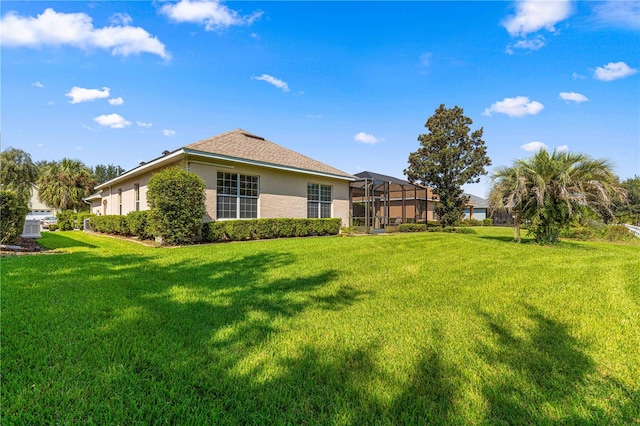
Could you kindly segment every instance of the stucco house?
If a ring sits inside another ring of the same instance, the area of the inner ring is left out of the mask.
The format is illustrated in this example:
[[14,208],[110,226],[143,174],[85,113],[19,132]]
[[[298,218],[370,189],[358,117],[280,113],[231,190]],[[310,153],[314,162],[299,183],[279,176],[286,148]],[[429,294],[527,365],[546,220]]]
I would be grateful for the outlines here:
[[238,129],[184,146],[171,152],[165,151],[162,155],[96,187],[96,193],[84,200],[91,205],[91,213],[103,215],[125,215],[132,211],[149,209],[146,198],[148,181],[153,174],[167,167],[180,167],[198,175],[206,182],[205,199],[206,214],[203,221],[262,218],[340,218],[345,227],[349,224],[350,197],[350,182],[356,180],[354,176],[241,129]]

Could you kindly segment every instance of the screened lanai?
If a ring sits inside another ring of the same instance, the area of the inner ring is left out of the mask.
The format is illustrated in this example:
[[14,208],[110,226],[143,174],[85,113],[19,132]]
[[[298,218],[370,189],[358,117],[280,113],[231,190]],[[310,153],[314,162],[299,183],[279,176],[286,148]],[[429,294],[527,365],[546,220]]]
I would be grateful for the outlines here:
[[431,188],[393,177],[372,172],[366,171],[354,175],[360,179],[351,183],[351,215],[352,223],[359,231],[368,233],[383,232],[391,227],[396,227],[402,223],[410,223],[423,222],[434,219],[433,209],[437,199],[432,192]]

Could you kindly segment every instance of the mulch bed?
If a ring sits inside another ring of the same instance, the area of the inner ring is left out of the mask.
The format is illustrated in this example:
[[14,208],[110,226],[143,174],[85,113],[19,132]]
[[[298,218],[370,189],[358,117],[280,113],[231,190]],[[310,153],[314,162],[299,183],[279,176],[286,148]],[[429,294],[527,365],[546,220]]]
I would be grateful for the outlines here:
[[12,244],[8,245],[3,245],[0,249],[0,256],[4,257],[6,256],[10,256],[41,253],[49,250],[39,245],[36,239],[22,238],[21,236],[17,241]]

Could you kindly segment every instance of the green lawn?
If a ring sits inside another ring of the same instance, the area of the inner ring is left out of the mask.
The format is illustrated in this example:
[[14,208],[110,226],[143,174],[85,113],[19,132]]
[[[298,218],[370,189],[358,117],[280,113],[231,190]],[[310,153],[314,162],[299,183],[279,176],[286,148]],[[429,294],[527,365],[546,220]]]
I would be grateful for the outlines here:
[[121,240],[75,232],[43,233],[42,244],[64,253],[3,258],[1,262],[1,407],[3,424],[397,424],[640,424],[640,244],[570,242],[552,246],[511,243],[511,229],[478,228],[476,235],[431,233],[357,237],[322,237],[156,249]]

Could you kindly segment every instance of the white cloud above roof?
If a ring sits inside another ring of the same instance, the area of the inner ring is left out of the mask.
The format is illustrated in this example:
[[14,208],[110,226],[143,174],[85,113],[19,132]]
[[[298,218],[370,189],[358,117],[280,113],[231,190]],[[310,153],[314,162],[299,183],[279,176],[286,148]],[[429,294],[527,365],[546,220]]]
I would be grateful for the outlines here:
[[538,141],[533,141],[520,146],[522,149],[529,152],[536,152],[542,150],[547,150],[547,145],[542,142]]
[[636,1],[628,1],[610,0],[602,2],[602,1],[592,3],[595,16],[595,21],[604,25],[632,29],[640,29],[640,2]]
[[510,35],[523,37],[527,35],[543,29],[552,32],[556,31],[555,25],[560,22],[566,19],[572,14],[573,8],[569,0],[546,1],[532,0],[522,0],[515,3],[515,7],[516,11],[515,15],[510,16],[505,19],[502,24]]
[[561,145],[554,150],[557,152],[569,152],[570,149],[569,149],[568,145]]
[[[48,7],[44,12],[36,17],[27,16],[23,17],[14,12],[8,12],[0,21],[2,46],[38,48],[44,46],[71,46],[86,50],[96,48],[110,50],[113,55],[127,56],[131,54],[149,53],[158,55],[164,59],[170,59],[170,55],[166,50],[165,45],[142,28],[126,25],[116,25],[100,28],[94,28],[92,18],[84,13],[59,13]],[[127,22],[126,18],[120,17],[120,22]]]
[[249,15],[242,16],[236,11],[227,7],[218,1],[210,1],[204,0],[198,1],[182,0],[177,3],[166,4],[160,8],[160,11],[172,20],[176,22],[189,22],[204,25],[206,31],[227,28],[233,26],[246,25],[250,25],[261,17],[263,12],[257,11]]
[[354,136],[354,140],[361,143],[368,144],[376,144],[384,141],[384,138],[379,138],[374,136],[374,135],[363,132],[359,132]]
[[584,95],[579,93],[573,92],[560,92],[559,97],[559,99],[561,99],[565,101],[570,102],[580,103],[589,101],[589,99]]
[[136,121],[136,125],[139,127],[147,128],[148,127],[152,127],[153,124],[150,122],[148,122]]
[[96,99],[107,98],[110,96],[110,89],[107,87],[103,87],[102,90],[98,89],[89,89],[75,86],[64,96],[71,97],[70,103],[75,104],[79,103],[84,102],[92,101]]
[[31,86],[39,88],[44,88],[45,86],[39,81],[37,81],[33,83],[32,82]]
[[252,77],[252,79],[266,82],[284,91],[285,92],[289,92],[290,90],[287,83],[277,78],[267,74],[263,74],[260,76],[256,77]]
[[508,115],[510,117],[522,117],[528,115],[536,115],[544,109],[544,105],[537,101],[531,101],[528,97],[522,96],[518,96],[513,98],[505,98],[501,101],[497,101],[484,111],[482,115],[490,116],[494,113],[500,113]]
[[110,114],[108,115],[101,115],[94,118],[94,121],[100,125],[105,127],[109,127],[113,129],[118,129],[126,127],[132,124],[131,122],[126,120],[126,119],[118,114]]
[[611,81],[627,77],[636,73],[638,70],[630,67],[624,62],[618,62],[614,63],[612,62],[600,67],[596,67],[593,75],[595,79],[603,81]]
[[118,106],[123,104],[124,102],[123,98],[121,97],[116,97],[118,98],[114,98],[108,99],[108,103],[113,106]]
[[545,46],[545,40],[543,36],[539,35],[535,37],[530,39],[524,39],[520,40],[515,43],[508,45],[506,51],[510,54],[514,54],[516,49],[525,50],[538,50]]
[[176,135],[176,131],[168,129],[164,129],[163,131],[163,135],[167,137],[171,137]]

